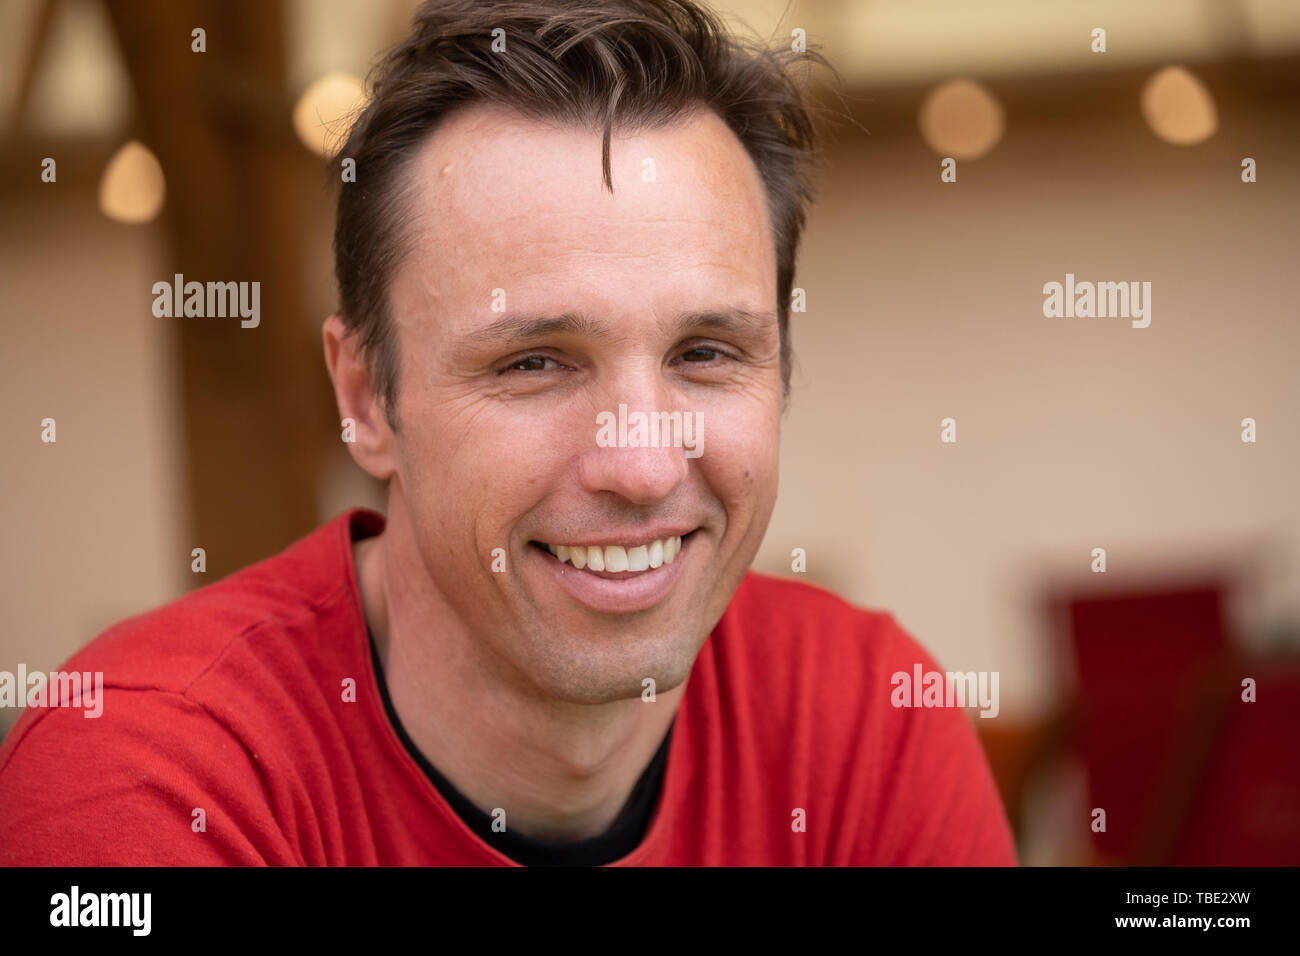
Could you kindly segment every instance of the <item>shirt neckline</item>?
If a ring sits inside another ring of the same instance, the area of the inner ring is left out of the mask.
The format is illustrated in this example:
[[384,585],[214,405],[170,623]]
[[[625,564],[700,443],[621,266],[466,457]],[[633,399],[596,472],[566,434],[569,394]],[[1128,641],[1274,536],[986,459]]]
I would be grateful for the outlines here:
[[527,866],[604,866],[626,856],[640,844],[649,828],[657,798],[661,791],[673,728],[671,724],[654,756],[639,778],[619,819],[606,832],[594,837],[569,843],[556,843],[538,840],[510,830],[494,831],[492,817],[477,807],[446,779],[415,745],[397,715],[389,697],[382,666],[373,637],[367,632],[373,666],[386,716],[405,749],[442,796],[471,831],[515,862]]
[[[483,840],[463,819],[421,765],[421,761],[432,767],[417,749],[404,743],[405,730],[397,720],[387,717],[389,703],[381,666],[365,619],[356,572],[353,548],[355,542],[381,534],[386,524],[386,516],[369,508],[352,508],[340,516],[338,537],[349,596],[348,605],[353,617],[353,632],[359,645],[365,645],[369,652],[357,647],[370,671],[370,688],[380,693],[367,695],[367,704],[382,701],[381,706],[372,708],[371,712],[381,726],[381,736],[389,746],[412,762],[424,778],[439,811],[455,826],[459,826],[474,844],[478,852],[499,864],[521,865],[491,842]],[[649,788],[650,817],[638,842],[623,855],[602,865],[623,866],[644,862],[654,845],[663,841],[662,833],[669,824],[668,785],[669,772],[681,775],[679,747],[673,747],[674,730],[688,699],[683,696],[668,732],[642,778],[659,762],[659,786]]]

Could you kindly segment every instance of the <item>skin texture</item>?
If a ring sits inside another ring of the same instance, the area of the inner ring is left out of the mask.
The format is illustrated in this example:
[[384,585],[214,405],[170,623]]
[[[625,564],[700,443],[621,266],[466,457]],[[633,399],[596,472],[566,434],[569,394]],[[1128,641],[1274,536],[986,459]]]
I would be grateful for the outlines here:
[[[596,836],[614,823],[672,720],[696,655],[749,567],[768,524],[777,493],[781,390],[773,241],[761,179],[740,143],[715,114],[703,110],[657,130],[615,131],[612,147],[613,196],[602,184],[600,132],[523,117],[498,105],[475,105],[454,113],[426,140],[408,168],[412,220],[404,256],[389,285],[401,359],[395,435],[387,425],[361,357],[338,316],[326,320],[322,337],[341,415],[358,422],[352,455],[372,476],[391,479],[387,530],[355,547],[363,606],[381,652],[394,706],[416,745],[464,795],[486,812],[503,807],[510,830],[562,842]],[[672,591],[648,611],[594,612],[557,585],[549,557],[529,543],[643,542],[662,527],[697,529],[677,561],[686,563]],[[703,412],[703,455],[689,459],[684,448],[599,447],[596,413],[617,410],[621,402],[631,410]],[[521,339],[482,336],[488,327],[513,317],[554,317],[568,313],[585,316],[586,325]],[[677,321],[683,313],[738,310],[753,318],[726,328]],[[491,571],[495,548],[505,549],[507,572]],[[656,681],[656,702],[640,699],[646,676]],[[647,156],[655,160],[655,182],[642,181]],[[495,288],[505,290],[505,312],[493,310]]]

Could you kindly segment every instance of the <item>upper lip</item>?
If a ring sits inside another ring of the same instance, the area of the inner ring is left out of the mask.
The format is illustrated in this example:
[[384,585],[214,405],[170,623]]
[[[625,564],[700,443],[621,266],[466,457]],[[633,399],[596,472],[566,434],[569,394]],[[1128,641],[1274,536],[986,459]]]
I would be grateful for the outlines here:
[[540,537],[532,539],[545,544],[554,545],[607,547],[646,544],[655,541],[677,536],[684,536],[696,530],[698,526],[658,526],[611,533],[607,531],[586,535],[569,535],[553,538]]

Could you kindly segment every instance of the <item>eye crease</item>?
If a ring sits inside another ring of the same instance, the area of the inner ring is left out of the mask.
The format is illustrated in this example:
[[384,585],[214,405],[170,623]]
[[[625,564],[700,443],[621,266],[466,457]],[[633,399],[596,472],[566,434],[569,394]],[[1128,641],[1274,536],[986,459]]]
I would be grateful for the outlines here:
[[[551,356],[537,355],[529,355],[512,361],[498,372],[499,375],[514,371],[546,371],[545,362],[554,362],[557,368],[561,364]],[[518,367],[534,362],[533,367],[527,369]],[[542,363],[540,366],[534,363]]]
[[[551,356],[543,355],[527,355],[511,361],[496,373],[502,375],[512,372],[535,372],[551,370],[546,367],[545,363],[552,362],[555,368],[563,367],[561,362]],[[690,364],[705,364],[713,361],[729,359],[733,357],[717,347],[705,346],[694,346],[683,351],[677,358]]]

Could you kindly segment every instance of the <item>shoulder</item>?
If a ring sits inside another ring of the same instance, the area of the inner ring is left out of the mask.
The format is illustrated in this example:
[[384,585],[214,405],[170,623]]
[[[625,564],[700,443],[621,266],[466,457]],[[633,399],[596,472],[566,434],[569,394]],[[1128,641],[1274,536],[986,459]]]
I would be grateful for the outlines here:
[[916,662],[932,670],[933,658],[886,610],[859,607],[825,589],[799,581],[749,572],[704,648],[692,678],[726,691],[718,697],[753,716],[772,734],[814,733],[819,759],[838,764],[848,759],[867,737],[874,736],[875,760],[884,758],[880,747],[895,751],[909,731],[894,718],[889,703],[892,676],[901,670],[911,673]]
[[[714,636],[720,638],[712,656],[726,679],[740,679],[771,702],[785,701],[778,710],[791,722],[816,719],[823,724],[818,731],[829,741],[839,738],[844,747],[856,748],[868,743],[878,759],[889,752],[953,744],[963,748],[975,739],[967,709],[978,705],[968,686],[961,687],[963,706],[953,706],[944,692],[935,707],[933,690],[921,707],[925,681],[947,677],[934,655],[887,610],[859,607],[818,586],[752,573],[745,578]],[[996,675],[990,673],[977,689],[997,691]]]
[[136,690],[154,690],[182,694],[222,662],[234,645],[294,630],[349,598],[353,586],[347,552],[353,522],[371,522],[379,517],[367,511],[353,511],[342,514],[279,553],[160,607],[116,623],[80,650],[61,669],[103,674],[106,686]]
[[[308,712],[323,696],[302,691],[338,670],[348,645],[335,634],[357,626],[349,548],[353,522],[383,522],[371,512],[346,512],[278,554],[164,606],[115,624],[57,669],[61,675],[80,675],[80,699],[72,706],[28,706],[0,745],[0,843],[10,847],[0,860],[30,862],[44,858],[36,835],[53,826],[87,830],[85,846],[61,859],[106,865],[126,862],[159,863],[291,861],[294,857],[280,832],[268,795],[275,774],[292,765],[285,736],[298,740],[314,725]],[[192,809],[238,824],[221,829],[221,838],[190,843]],[[139,826],[133,840],[120,839],[107,820]],[[179,837],[146,838],[152,826]]]
[[0,865],[83,866],[252,864],[295,862],[295,851],[281,832],[257,755],[203,706],[181,695],[157,690],[117,691],[99,715],[65,707],[29,709],[0,746]]
[[820,587],[752,572],[746,576],[708,644],[701,699],[727,711],[720,726],[747,729],[742,736],[764,752],[767,765],[784,767],[791,777],[789,806],[817,806],[859,839],[816,842],[810,858],[856,864],[1015,863],[1010,830],[970,717],[962,706],[918,707],[894,693],[901,681],[940,670],[932,654],[887,611],[859,607]]
[[[322,639],[321,622],[340,620],[353,592],[348,552],[351,523],[359,514],[349,511],[275,555],[161,607],[123,620],[107,629],[56,669],[60,682],[82,696],[78,702],[47,706],[35,672],[26,676],[29,688],[16,688],[24,710],[0,746],[0,773],[5,769],[20,746],[30,748],[54,726],[93,737],[106,746],[117,728],[128,737],[136,724],[174,720],[181,709],[191,722],[213,721],[228,708],[254,715],[264,711],[267,694],[286,699],[283,688],[307,673],[317,655],[330,652],[331,643]],[[370,513],[362,512],[358,520],[371,521]],[[33,733],[43,723],[46,731]]]
[[838,682],[905,665],[909,670],[915,662],[934,663],[929,654],[898,622],[888,610],[858,606],[828,590],[806,582],[749,571],[742,580],[718,628],[725,633],[737,635],[749,648],[778,656],[783,668],[799,662],[825,671],[829,679]]

